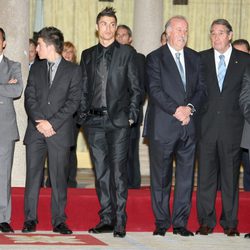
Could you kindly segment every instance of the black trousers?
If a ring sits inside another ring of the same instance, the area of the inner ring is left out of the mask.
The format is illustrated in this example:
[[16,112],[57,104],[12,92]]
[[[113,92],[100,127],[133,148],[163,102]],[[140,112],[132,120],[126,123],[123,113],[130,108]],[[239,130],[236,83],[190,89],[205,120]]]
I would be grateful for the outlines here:
[[198,149],[198,177],[197,200],[197,206],[198,220],[201,226],[204,224],[212,228],[216,227],[216,217],[215,204],[217,192],[218,172],[220,173],[220,177],[222,200],[222,211],[220,219],[220,223],[223,228],[232,228],[237,227],[238,221],[237,217],[238,211],[238,207],[239,189],[238,185],[239,179],[239,173],[241,158],[241,150],[239,144],[231,144],[225,141],[219,139],[215,142],[210,142],[200,141]]
[[102,116],[92,115],[87,117],[84,126],[84,131],[86,135],[90,150],[91,159],[94,167],[96,192],[101,206],[99,213],[100,219],[103,223],[111,224],[115,223],[117,229],[125,227],[127,218],[126,212],[127,190],[127,170],[126,166],[127,162],[128,148],[130,130],[129,127],[125,128],[118,128],[114,126],[107,115]]
[[52,218],[52,225],[56,226],[63,222],[65,222],[66,218],[65,210],[67,199],[67,177],[70,147],[64,147],[53,142],[53,140],[47,139],[41,139],[33,142],[33,143],[26,145],[26,157],[27,165],[26,176],[25,195],[24,199],[25,221],[33,220],[38,221],[37,214],[37,209],[39,194],[41,183],[43,176],[45,160],[47,155],[49,160],[49,166],[50,178],[52,190],[51,202]]
[[131,126],[130,136],[129,145],[128,159],[127,163],[128,175],[128,188],[140,188],[141,182],[140,164],[139,157],[139,149],[140,129],[140,124],[135,124]]
[[[172,225],[175,227],[186,227],[191,209],[191,201],[193,186],[193,178],[195,155],[195,143],[189,137],[184,141],[180,139],[163,143],[149,139],[150,172],[151,184],[151,191],[152,203],[156,227],[168,229]],[[173,161],[174,157],[176,162],[175,175],[175,180],[174,199],[172,217],[170,213],[169,200],[171,191],[173,167]]]

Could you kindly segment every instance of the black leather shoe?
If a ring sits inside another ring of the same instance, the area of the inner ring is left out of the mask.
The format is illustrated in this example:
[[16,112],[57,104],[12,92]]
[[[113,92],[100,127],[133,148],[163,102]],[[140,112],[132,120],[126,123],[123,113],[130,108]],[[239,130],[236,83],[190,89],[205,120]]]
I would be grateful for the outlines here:
[[3,233],[10,232],[14,233],[14,231],[10,225],[9,223],[5,222],[1,223],[0,224],[0,231],[5,232]]
[[59,233],[62,234],[71,234],[73,233],[72,230],[71,231],[65,223],[60,223],[60,224],[56,226],[53,228],[53,232]]
[[113,234],[114,237],[124,238],[126,235],[126,231],[124,230],[122,231],[114,231]]
[[224,234],[226,234],[228,236],[240,236],[240,234],[237,229],[238,228],[224,228]]
[[173,234],[178,234],[182,236],[194,236],[194,234],[190,231],[188,230],[184,227],[180,227],[178,228],[174,228],[173,230]]
[[153,235],[156,235],[165,236],[166,232],[166,229],[164,228],[159,228],[157,227],[153,233]]
[[213,228],[211,228],[206,225],[201,225],[197,231],[196,230],[196,234],[205,235],[211,234],[213,232]]
[[246,234],[245,234],[244,238],[250,238],[250,233]]
[[26,221],[24,224],[22,231],[24,233],[28,233],[37,231],[36,230],[36,221]]
[[89,233],[99,234],[100,233],[110,233],[114,231],[114,226],[109,224],[99,223],[97,226],[88,230]]

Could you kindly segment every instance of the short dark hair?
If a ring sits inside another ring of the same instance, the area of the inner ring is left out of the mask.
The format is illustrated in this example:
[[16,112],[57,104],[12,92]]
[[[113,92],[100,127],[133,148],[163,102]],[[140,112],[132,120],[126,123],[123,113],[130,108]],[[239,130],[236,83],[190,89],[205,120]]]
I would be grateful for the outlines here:
[[29,41],[29,45],[33,44],[36,48],[37,44],[35,40],[30,38]]
[[130,27],[126,26],[128,25],[122,24],[117,26],[117,31],[119,28],[126,29],[129,37],[132,37],[132,29],[131,31]]
[[233,48],[235,45],[245,45],[248,51],[250,51],[250,46],[248,41],[244,39],[236,39],[238,40],[234,40],[232,44]]
[[96,23],[97,25],[101,17],[106,16],[110,17],[114,17],[117,24],[117,18],[115,14],[116,14],[116,12],[114,8],[112,7],[107,7],[104,9],[97,15],[96,19]]
[[222,25],[226,27],[228,31],[228,33],[231,32],[233,32],[232,27],[228,20],[224,19],[217,19],[213,21],[210,28],[210,33],[211,31],[213,26],[216,25]]
[[42,38],[47,45],[54,45],[55,49],[58,54],[61,54],[63,50],[64,42],[64,38],[63,34],[60,30],[55,27],[51,27],[53,26],[49,27],[45,27],[38,32],[38,38]]
[[4,29],[0,27],[0,32],[2,33],[3,41],[7,40],[6,39],[6,35],[4,30],[2,30]]

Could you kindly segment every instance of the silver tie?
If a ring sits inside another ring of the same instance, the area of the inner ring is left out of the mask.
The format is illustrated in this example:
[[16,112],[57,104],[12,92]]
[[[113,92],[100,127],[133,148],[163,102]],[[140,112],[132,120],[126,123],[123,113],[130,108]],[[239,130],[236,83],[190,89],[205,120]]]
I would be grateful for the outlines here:
[[226,71],[225,56],[223,55],[221,55],[219,56],[220,60],[218,66],[218,75],[217,75],[219,87],[220,91],[222,91],[224,79],[225,77]]
[[186,80],[183,67],[180,60],[180,55],[181,55],[178,51],[176,54],[175,52],[176,59],[176,63],[181,77],[184,88],[186,91]]

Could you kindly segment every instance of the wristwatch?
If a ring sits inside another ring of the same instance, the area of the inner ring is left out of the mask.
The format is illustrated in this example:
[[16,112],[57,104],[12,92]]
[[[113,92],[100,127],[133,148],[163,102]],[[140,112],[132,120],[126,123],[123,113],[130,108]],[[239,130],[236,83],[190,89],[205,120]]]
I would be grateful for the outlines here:
[[192,104],[190,103],[188,103],[187,106],[191,108],[191,117],[196,111],[196,110]]

